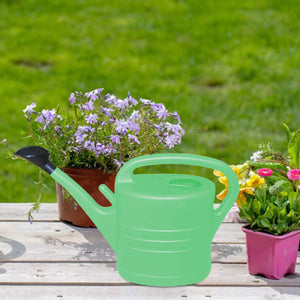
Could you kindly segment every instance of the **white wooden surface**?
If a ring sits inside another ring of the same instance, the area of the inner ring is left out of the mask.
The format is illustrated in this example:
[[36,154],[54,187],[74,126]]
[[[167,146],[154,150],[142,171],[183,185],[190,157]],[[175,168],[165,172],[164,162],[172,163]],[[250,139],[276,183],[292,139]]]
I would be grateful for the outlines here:
[[288,275],[280,280],[271,280],[261,276],[253,276],[248,273],[244,233],[240,229],[243,224],[229,223],[222,223],[213,241],[212,250],[212,269],[210,275],[203,281],[195,285],[167,288],[139,286],[126,281],[120,277],[116,269],[116,256],[99,231],[91,228],[80,228],[58,221],[56,204],[42,204],[40,213],[36,215],[33,224],[28,223],[26,214],[31,204],[18,204],[0,203],[0,299],[128,299],[288,299],[300,299],[300,251],[298,255],[296,274]]

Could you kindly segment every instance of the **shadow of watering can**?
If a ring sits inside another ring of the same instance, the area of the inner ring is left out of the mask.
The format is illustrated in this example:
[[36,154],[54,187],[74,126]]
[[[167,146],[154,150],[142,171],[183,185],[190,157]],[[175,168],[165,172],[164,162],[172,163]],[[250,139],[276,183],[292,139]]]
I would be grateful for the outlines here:
[[[95,224],[117,254],[117,270],[123,278],[134,283],[157,286],[172,286],[193,284],[203,280],[209,275],[211,267],[211,246],[213,238],[219,226],[234,203],[238,195],[239,185],[237,177],[233,170],[224,162],[214,159],[197,155],[183,154],[156,154],[137,157],[125,163],[117,174],[114,193],[104,185],[100,185],[99,189],[113,205],[108,207],[99,206],[88,193],[62,171],[51,163],[48,159],[49,155],[47,150],[37,146],[29,146],[19,150],[14,154],[22,157],[35,164],[48,173],[70,193]],[[214,210],[213,205],[215,197],[215,185],[209,180],[200,176],[177,174],[134,174],[135,169],[145,166],[173,164],[200,166],[219,170],[227,177],[229,185],[227,196],[219,207]]]

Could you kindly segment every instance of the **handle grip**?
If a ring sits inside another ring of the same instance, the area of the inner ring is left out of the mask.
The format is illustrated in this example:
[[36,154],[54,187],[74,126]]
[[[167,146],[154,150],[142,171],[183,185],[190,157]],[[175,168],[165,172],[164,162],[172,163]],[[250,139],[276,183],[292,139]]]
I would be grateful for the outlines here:
[[191,165],[204,167],[221,171],[228,179],[228,192],[225,198],[219,207],[214,210],[214,227],[212,231],[212,237],[213,237],[224,218],[236,200],[239,192],[239,184],[237,176],[229,165],[219,160],[212,158],[198,155],[188,154],[175,154],[167,153],[165,154],[156,154],[140,156],[132,159],[123,165],[117,176],[116,181],[118,183],[132,183],[134,174],[133,173],[135,169],[142,167],[156,165],[176,164],[177,165]]

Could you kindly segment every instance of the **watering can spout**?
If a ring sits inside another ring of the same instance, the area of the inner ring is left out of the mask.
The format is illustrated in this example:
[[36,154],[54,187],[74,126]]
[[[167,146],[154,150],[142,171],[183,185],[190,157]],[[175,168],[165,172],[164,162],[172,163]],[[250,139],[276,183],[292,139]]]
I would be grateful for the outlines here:
[[36,165],[46,172],[51,175],[52,173],[56,168],[49,160],[49,152],[43,148],[38,146],[29,146],[20,149],[14,153],[15,155],[23,158]]
[[15,155],[23,158],[36,165],[46,172],[55,180],[64,187],[77,202],[101,232],[112,248],[116,251],[116,233],[115,200],[115,196],[105,185],[101,185],[100,189],[110,202],[113,205],[109,207],[102,207],[78,184],[70,177],[60,169],[54,165],[49,160],[49,152],[44,148],[37,146],[30,146],[22,148],[14,153]]

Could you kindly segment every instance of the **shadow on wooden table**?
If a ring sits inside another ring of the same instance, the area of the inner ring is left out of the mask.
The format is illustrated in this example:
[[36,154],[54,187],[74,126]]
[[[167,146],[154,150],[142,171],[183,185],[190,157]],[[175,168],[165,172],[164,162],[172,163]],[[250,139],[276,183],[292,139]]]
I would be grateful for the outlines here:
[[[1,249],[6,249],[7,247],[8,251],[6,253],[0,250],[0,257],[1,265],[3,265],[7,262],[23,255],[26,251],[26,247],[21,243],[15,240],[2,236],[0,236],[0,244],[7,244],[3,246],[1,246]],[[3,274],[7,272],[4,268],[0,268],[0,274]]]

